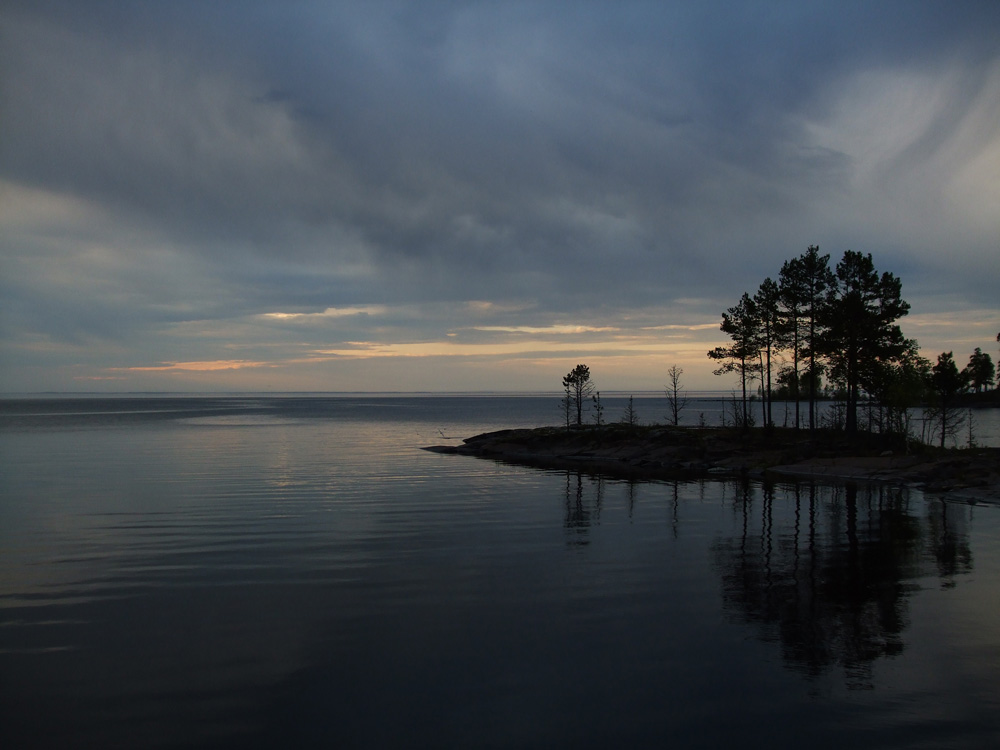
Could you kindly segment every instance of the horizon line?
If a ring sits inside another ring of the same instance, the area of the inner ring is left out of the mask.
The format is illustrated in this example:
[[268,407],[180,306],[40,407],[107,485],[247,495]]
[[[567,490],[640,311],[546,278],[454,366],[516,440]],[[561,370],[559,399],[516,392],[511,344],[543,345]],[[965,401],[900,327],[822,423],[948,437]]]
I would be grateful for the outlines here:
[[[138,396],[176,396],[199,397],[224,396],[418,396],[520,396],[557,397],[564,394],[559,390],[489,390],[405,391],[401,390],[371,391],[358,390],[354,391],[265,391],[255,390],[203,391],[48,391],[0,392],[0,399],[32,397],[71,397],[94,396],[115,397]],[[637,390],[607,389],[599,392],[610,397],[665,395],[665,389]],[[683,389],[684,395],[693,396],[697,394],[712,395],[730,395],[733,389]]]

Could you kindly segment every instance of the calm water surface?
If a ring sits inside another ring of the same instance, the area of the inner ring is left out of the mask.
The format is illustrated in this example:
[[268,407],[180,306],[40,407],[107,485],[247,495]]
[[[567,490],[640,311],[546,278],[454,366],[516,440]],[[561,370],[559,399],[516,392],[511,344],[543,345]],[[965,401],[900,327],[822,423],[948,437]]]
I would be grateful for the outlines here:
[[1000,508],[959,503],[901,488],[722,483],[628,483],[563,472],[544,472],[418,450],[488,429],[559,421],[551,398],[131,398],[0,402],[0,747],[638,747],[642,746],[995,747],[1000,743]]

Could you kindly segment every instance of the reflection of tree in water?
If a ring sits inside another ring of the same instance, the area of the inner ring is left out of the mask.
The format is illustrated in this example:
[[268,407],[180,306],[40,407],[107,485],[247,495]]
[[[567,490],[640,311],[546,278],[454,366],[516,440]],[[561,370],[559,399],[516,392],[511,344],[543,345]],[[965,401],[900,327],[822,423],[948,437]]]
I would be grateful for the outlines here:
[[[605,479],[599,475],[595,476],[586,475],[582,472],[565,472],[565,505],[564,526],[568,533],[568,543],[575,546],[587,545],[590,541],[589,534],[590,528],[598,523],[604,502],[606,487]],[[674,538],[678,537],[680,524],[679,509],[682,482],[671,482],[671,491],[669,502],[671,528]],[[626,511],[629,519],[633,518],[640,487],[646,482],[631,480],[627,480],[624,484],[625,491],[624,498]]]
[[[599,521],[604,492],[604,479],[599,477],[587,477],[586,482],[582,472],[566,472],[565,499],[565,513],[564,526],[568,533],[567,540],[570,545],[586,545],[590,543],[589,533],[590,527]],[[596,489],[592,494],[593,502],[588,502],[585,497],[585,484]]]
[[928,503],[928,524],[929,544],[928,555],[936,564],[943,588],[950,588],[956,586],[955,576],[971,572],[972,568],[972,558],[967,536],[967,529],[964,517],[957,511],[956,507],[940,500],[934,500]]
[[902,634],[907,623],[907,593],[915,588],[926,553],[938,562],[939,571],[965,572],[972,568],[967,536],[945,512],[933,515],[925,538],[919,518],[910,512],[909,492],[901,488],[849,485],[837,488],[802,485],[782,490],[793,504],[792,519],[776,522],[774,516],[775,486],[738,483],[732,505],[743,529],[738,537],[719,540],[713,546],[716,562],[722,574],[724,605],[728,612],[760,628],[764,640],[779,642],[787,665],[814,677],[835,666],[842,668],[849,688],[870,687],[873,660],[903,652]]

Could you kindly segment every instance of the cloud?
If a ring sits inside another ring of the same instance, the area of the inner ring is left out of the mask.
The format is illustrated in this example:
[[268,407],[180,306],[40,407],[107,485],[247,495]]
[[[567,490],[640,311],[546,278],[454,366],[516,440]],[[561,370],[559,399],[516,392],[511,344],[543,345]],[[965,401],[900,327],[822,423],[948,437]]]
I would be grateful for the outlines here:
[[320,312],[310,313],[271,312],[261,314],[265,318],[287,321],[313,321],[325,319],[331,319],[354,316],[367,316],[384,315],[389,311],[385,305],[363,305],[338,308],[330,307]]
[[577,325],[564,325],[536,326],[475,326],[472,330],[487,332],[521,333],[530,334],[547,334],[560,335],[618,331],[617,327],[605,326],[600,327]]
[[347,340],[406,347],[448,340],[472,346],[474,337],[575,337],[581,356],[609,333],[708,337],[720,312],[811,243],[836,257],[847,248],[873,253],[879,268],[899,274],[914,310],[990,309],[1000,268],[997,169],[1000,165],[1000,60],[995,43],[1000,14],[995,3],[697,3],[419,3],[91,3],[10,1],[0,12],[0,104],[5,116],[0,162],[0,361],[7,383],[31,384],[41,369],[131,365],[137,362],[212,362],[224,346],[250,361],[292,361],[304,351],[349,349]]
[[180,362],[174,362],[151,366],[124,368],[129,372],[157,372],[176,371],[209,372],[224,370],[234,370],[273,366],[270,362],[251,362],[240,360],[229,360],[227,361]]

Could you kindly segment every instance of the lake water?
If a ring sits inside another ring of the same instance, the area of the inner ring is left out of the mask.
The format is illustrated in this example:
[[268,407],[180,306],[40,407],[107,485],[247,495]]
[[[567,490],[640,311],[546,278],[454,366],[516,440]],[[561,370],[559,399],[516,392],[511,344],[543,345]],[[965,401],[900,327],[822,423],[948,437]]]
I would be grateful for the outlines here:
[[[132,747],[678,747],[959,748],[1000,747],[1000,508],[956,502],[901,488],[714,482],[629,482],[524,468],[419,450],[489,429],[559,422],[552,397],[102,398],[0,401],[0,748]],[[652,420],[662,405],[643,401],[638,413]]]

